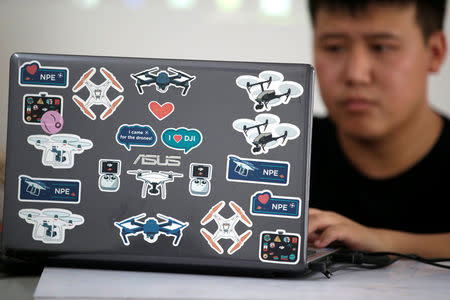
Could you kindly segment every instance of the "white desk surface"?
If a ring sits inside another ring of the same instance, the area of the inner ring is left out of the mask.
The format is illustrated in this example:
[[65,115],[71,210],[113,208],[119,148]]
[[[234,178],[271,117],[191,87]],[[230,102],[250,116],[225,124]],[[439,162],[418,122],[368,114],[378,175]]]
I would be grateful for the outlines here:
[[221,299],[225,300],[246,299],[356,299],[428,299],[450,299],[450,270],[439,268],[410,261],[399,261],[386,268],[374,270],[366,270],[356,269],[337,271],[329,280],[319,273],[311,274],[303,277],[286,279],[268,278],[235,277],[211,275],[200,275],[165,273],[116,271],[56,268],[46,268],[43,272],[34,295],[36,299],[145,299]]

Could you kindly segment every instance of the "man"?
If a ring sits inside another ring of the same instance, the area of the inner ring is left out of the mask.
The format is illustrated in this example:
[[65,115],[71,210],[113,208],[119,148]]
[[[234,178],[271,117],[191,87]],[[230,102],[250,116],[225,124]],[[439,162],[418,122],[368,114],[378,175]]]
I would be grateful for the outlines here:
[[428,75],[439,71],[447,51],[446,39],[442,29],[446,2],[442,1],[399,0],[395,1],[355,1],[310,0],[310,12],[313,20],[315,65],[322,96],[330,118],[314,120],[313,129],[311,194],[309,220],[309,241],[316,247],[324,247],[333,242],[339,242],[352,249],[367,251],[388,251],[402,253],[412,253],[426,257],[450,257],[450,195],[450,122],[430,108],[427,97]]

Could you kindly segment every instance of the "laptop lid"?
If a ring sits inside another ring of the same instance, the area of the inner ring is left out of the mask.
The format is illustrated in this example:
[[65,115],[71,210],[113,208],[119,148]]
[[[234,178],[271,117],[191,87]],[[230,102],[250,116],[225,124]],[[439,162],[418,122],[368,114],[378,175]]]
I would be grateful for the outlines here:
[[195,268],[226,269],[300,273],[306,270],[307,220],[313,92],[313,67],[304,64],[259,63],[29,54],[18,54],[11,56],[4,217],[4,245],[7,255],[65,261],[102,262],[112,265],[191,266]]

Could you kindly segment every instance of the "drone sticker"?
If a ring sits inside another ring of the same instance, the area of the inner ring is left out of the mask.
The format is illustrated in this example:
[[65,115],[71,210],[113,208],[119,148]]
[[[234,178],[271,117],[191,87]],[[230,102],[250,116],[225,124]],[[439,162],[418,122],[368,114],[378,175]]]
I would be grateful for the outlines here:
[[57,112],[62,116],[63,104],[63,97],[55,95],[48,95],[48,93],[42,92],[38,94],[26,94],[23,99],[23,120],[25,124],[32,125],[38,125],[41,123],[41,119],[44,114],[51,111]]
[[18,189],[19,196],[18,197],[19,201],[32,202],[48,202],[66,204],[76,204],[80,202],[81,188],[81,182],[78,180],[61,179],[41,178],[34,178],[24,175],[20,175]]
[[282,185],[284,186],[289,184],[290,168],[290,163],[282,161],[264,160],[241,158],[235,155],[227,155],[227,168],[226,179],[229,181],[251,183],[261,184]]
[[156,90],[161,93],[166,93],[169,87],[173,86],[177,88],[182,88],[181,96],[186,96],[191,86],[191,81],[195,80],[197,76],[192,76],[179,70],[169,67],[166,72],[163,70],[159,71],[159,67],[153,67],[153,68],[145,70],[135,74],[129,75],[136,81],[135,85],[140,95],[144,93],[142,86],[148,86],[155,85]]
[[250,211],[252,215],[265,216],[271,217],[292,218],[296,219],[300,218],[301,205],[301,199],[295,197],[277,196],[273,196],[272,192],[268,190],[260,191],[253,194],[250,199]]
[[225,253],[218,241],[222,239],[231,239],[234,243],[228,248],[227,253],[231,255],[238,251],[251,236],[253,231],[249,230],[245,231],[242,235],[238,235],[235,229],[236,224],[241,220],[247,227],[252,227],[253,223],[247,216],[243,209],[233,201],[229,201],[229,207],[234,211],[234,215],[227,219],[220,215],[219,213],[225,205],[225,201],[221,201],[213,206],[201,221],[201,225],[205,225],[214,220],[218,227],[217,231],[213,234],[204,228],[200,229],[201,234],[207,241],[210,247],[220,254]]
[[293,233],[287,233],[283,230],[278,229],[276,232],[264,231],[260,233],[259,258],[263,263],[291,264],[296,264],[299,262],[300,244],[301,238],[299,234]]
[[280,123],[279,117],[272,114],[264,113],[256,116],[255,120],[247,119],[238,119],[234,121],[232,125],[235,130],[244,133],[247,141],[252,147],[253,154],[268,153],[268,150],[280,146],[284,146],[288,140],[294,140],[300,135],[300,131],[297,126],[287,123]]
[[20,86],[38,86],[36,87],[44,86],[58,88],[65,88],[68,86],[69,78],[69,69],[62,67],[50,67],[48,66],[42,67],[38,61],[31,61],[25,63],[20,67],[19,72],[19,76],[18,80]]
[[138,220],[146,217],[145,213],[142,214],[138,215],[119,222],[114,223],[115,226],[120,229],[120,234],[124,245],[129,246],[130,242],[127,236],[134,236],[142,234],[144,240],[149,243],[153,243],[157,241],[160,234],[163,234],[169,237],[174,237],[172,244],[174,246],[178,246],[183,235],[182,231],[190,224],[187,222],[182,222],[174,218],[166,216],[162,214],[157,214],[157,217],[163,220],[161,223],[156,218],[150,217],[142,221]]
[[169,102],[165,102],[162,106],[156,101],[151,101],[149,104],[149,109],[152,114],[159,120],[161,121],[167,117],[171,114],[172,114],[175,108],[173,103]]
[[190,170],[189,174],[190,178],[189,191],[192,196],[196,196],[205,197],[209,195],[211,190],[211,186],[212,168],[213,168],[211,164],[207,164],[191,163],[190,166]]
[[190,152],[193,149],[197,147],[202,143],[203,137],[200,131],[196,129],[192,128],[193,129],[188,129],[184,127],[178,128],[169,128],[163,131],[161,138],[164,144],[168,147],[175,150],[182,150],[186,154]]
[[121,162],[120,160],[106,159],[99,159],[99,176],[98,185],[100,190],[104,192],[115,192],[119,190],[120,184]]
[[285,77],[281,73],[273,71],[262,71],[258,77],[250,75],[244,75],[240,76],[236,79],[236,83],[241,89],[246,89],[250,99],[255,103],[254,110],[257,112],[270,111],[273,106],[277,106],[281,104],[288,104],[291,98],[295,98],[300,97],[303,93],[303,88],[299,83],[291,81],[283,81]]
[[133,124],[133,125],[124,124],[119,127],[116,136],[116,141],[120,144],[124,146],[129,152],[132,146],[139,147],[150,147],[154,146],[157,141],[157,137],[152,127],[148,125]]
[[111,86],[119,92],[123,92],[125,90],[113,74],[105,68],[103,67],[99,70],[106,80],[99,85],[95,84],[90,80],[96,72],[96,68],[91,68],[81,76],[81,77],[71,90],[75,93],[85,87],[88,89],[90,95],[87,100],[83,100],[76,95],[73,95],[72,99],[78,106],[83,113],[92,120],[96,119],[95,113],[91,110],[91,106],[96,105],[102,105],[106,108],[100,116],[101,121],[107,119],[116,109],[125,98],[121,95],[117,96],[112,102],[107,96],[107,92]]
[[150,170],[128,170],[126,174],[135,175],[135,179],[143,182],[141,193],[141,198],[146,198],[147,193],[153,196],[158,196],[161,192],[161,199],[166,199],[166,184],[174,181],[176,177],[182,177],[185,175],[170,171],[168,172],[164,171],[154,172]]
[[73,229],[76,226],[84,223],[84,219],[81,215],[73,214],[69,210],[54,208],[42,209],[44,210],[32,209],[21,209],[18,214],[20,218],[24,219],[27,223],[35,225],[34,226],[32,234],[32,238],[37,241],[41,241],[46,244],[60,244],[64,242],[65,236],[65,230]]
[[93,144],[91,140],[81,138],[77,135],[71,134],[56,134],[51,136],[41,135],[32,135],[28,137],[27,142],[35,147],[36,149],[43,150],[42,159],[43,165],[59,169],[63,169],[72,168],[74,164],[74,155],[83,153],[84,151],[92,148]]

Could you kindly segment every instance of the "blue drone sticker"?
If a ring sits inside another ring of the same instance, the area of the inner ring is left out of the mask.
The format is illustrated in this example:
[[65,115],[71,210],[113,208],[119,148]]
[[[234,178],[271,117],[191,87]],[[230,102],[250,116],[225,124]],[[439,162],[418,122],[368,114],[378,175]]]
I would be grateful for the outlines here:
[[[142,88],[144,86],[148,86],[155,85],[157,91],[161,93],[166,93],[169,87],[173,86],[177,88],[182,88],[181,96],[186,96],[191,86],[190,83],[197,78],[196,77],[170,67],[165,71],[163,70],[159,71],[159,67],[153,67],[155,68],[148,69],[135,74],[130,75],[136,82],[135,84],[139,94],[143,94],[144,92]],[[158,71],[158,73],[154,73]]]
[[174,237],[173,246],[178,246],[183,234],[182,231],[189,225],[188,221],[184,223],[176,219],[161,214],[157,214],[157,217],[163,220],[163,222],[158,222],[157,218],[149,217],[143,223],[139,219],[143,218],[147,215],[144,213],[139,215],[131,217],[122,221],[113,223],[115,226],[120,229],[120,234],[124,245],[129,246],[130,244],[128,236],[135,236],[139,234],[142,234],[145,241],[149,243],[153,243],[157,241],[160,234]]

